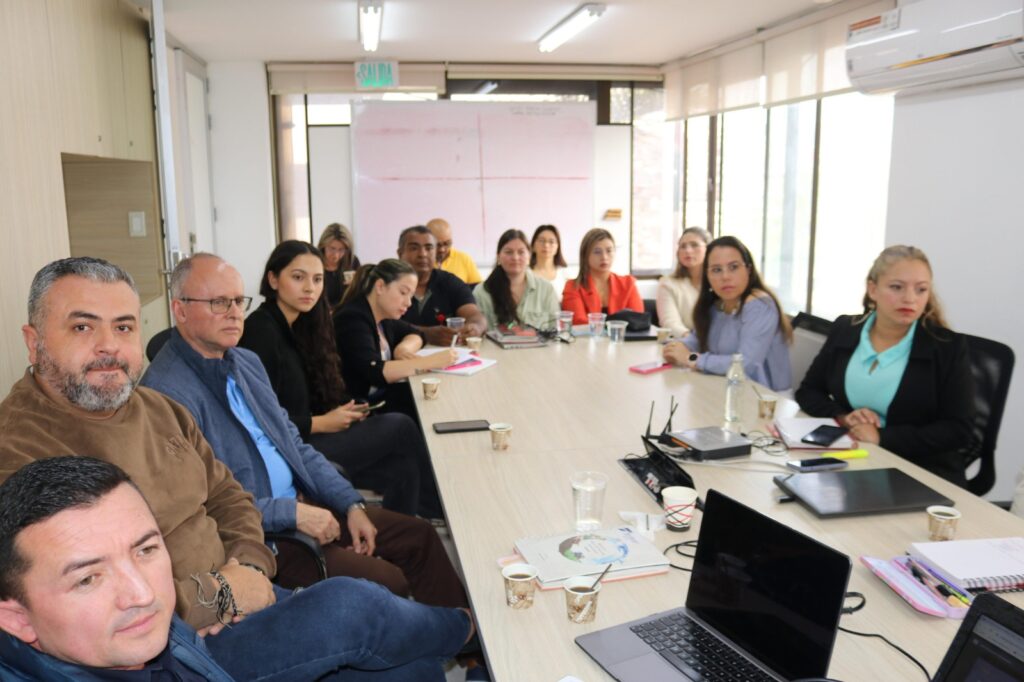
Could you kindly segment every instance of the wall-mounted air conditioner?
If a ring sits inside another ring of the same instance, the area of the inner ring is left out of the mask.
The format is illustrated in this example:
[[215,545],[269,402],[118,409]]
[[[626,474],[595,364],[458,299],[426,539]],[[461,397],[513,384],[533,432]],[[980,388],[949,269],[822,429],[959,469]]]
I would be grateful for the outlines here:
[[920,0],[852,25],[849,30],[846,53],[848,76],[854,87],[863,92],[918,91],[954,87],[976,83],[1024,77],[1024,0]]

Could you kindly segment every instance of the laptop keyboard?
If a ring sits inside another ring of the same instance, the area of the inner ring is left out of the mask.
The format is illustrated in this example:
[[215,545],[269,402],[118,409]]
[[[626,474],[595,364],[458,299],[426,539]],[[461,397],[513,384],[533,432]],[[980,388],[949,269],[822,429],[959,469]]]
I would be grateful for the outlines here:
[[662,618],[631,626],[632,631],[679,670],[692,679],[714,681],[772,682],[772,678],[754,665],[696,621],[680,612]]

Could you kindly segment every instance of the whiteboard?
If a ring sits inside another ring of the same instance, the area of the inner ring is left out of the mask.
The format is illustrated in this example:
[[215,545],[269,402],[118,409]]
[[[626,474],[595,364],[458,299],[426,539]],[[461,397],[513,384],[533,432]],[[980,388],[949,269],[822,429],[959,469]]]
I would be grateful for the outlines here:
[[497,241],[503,231],[515,227],[531,235],[537,225],[549,223],[559,226],[565,245],[575,245],[592,225],[594,149],[596,106],[594,102],[548,103],[387,102],[367,101],[353,104],[351,135],[353,185],[353,228],[363,262],[372,262],[396,254],[398,234],[406,227],[442,217],[451,224],[456,247],[469,253],[479,264],[493,264]]

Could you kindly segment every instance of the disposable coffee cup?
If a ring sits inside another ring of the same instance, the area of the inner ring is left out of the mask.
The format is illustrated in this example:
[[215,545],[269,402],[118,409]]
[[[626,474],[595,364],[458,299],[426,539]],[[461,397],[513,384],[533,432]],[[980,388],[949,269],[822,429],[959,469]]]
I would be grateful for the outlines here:
[[759,398],[758,403],[758,417],[762,420],[773,420],[778,400],[776,396],[764,396]]
[[566,599],[567,616],[569,621],[580,624],[593,622],[596,616],[598,601],[598,596],[601,589],[600,581],[595,586],[596,576],[579,576],[566,579],[563,584],[563,588]]
[[962,515],[959,511],[952,507],[937,505],[926,507],[926,512],[928,516],[929,532],[929,539],[932,541],[948,541],[954,539],[958,522]]
[[427,377],[422,379],[423,395],[426,400],[433,400],[439,398],[441,379],[437,377]]
[[511,608],[518,610],[530,608],[533,604],[536,586],[535,581],[537,574],[536,568],[529,564],[523,563],[516,563],[503,567],[502,574],[504,579],[506,602]]
[[613,320],[606,323],[608,336],[611,342],[616,343],[620,343],[624,341],[626,329],[628,325],[627,322],[619,320]]
[[354,278],[355,270],[347,270],[343,272],[343,280],[346,285],[350,285]]
[[590,313],[588,316],[589,331],[592,336],[600,336],[604,329],[604,325],[607,315],[604,313]]
[[687,531],[691,524],[697,498],[697,492],[692,488],[681,486],[670,486],[662,489],[661,493],[665,512],[665,519],[666,527],[671,531],[680,532]]
[[504,451],[509,449],[511,445],[512,429],[512,425],[507,423],[494,423],[489,426],[491,438],[492,449],[498,451]]
[[671,337],[671,330],[667,328],[660,328],[657,332],[657,341],[663,344],[667,342]]
[[477,336],[467,337],[465,340],[467,347],[471,350],[475,351],[479,351],[482,345],[482,338]]

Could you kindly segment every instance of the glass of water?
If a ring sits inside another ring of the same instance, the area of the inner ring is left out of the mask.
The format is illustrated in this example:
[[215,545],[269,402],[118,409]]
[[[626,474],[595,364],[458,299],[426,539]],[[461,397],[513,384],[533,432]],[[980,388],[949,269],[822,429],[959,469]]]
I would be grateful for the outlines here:
[[562,311],[558,313],[557,326],[557,332],[560,334],[570,333],[572,331],[573,313],[572,311]]
[[590,531],[599,529],[601,524],[603,505],[608,479],[606,474],[594,471],[582,471],[572,474],[571,481],[575,514],[575,526],[577,531]]

